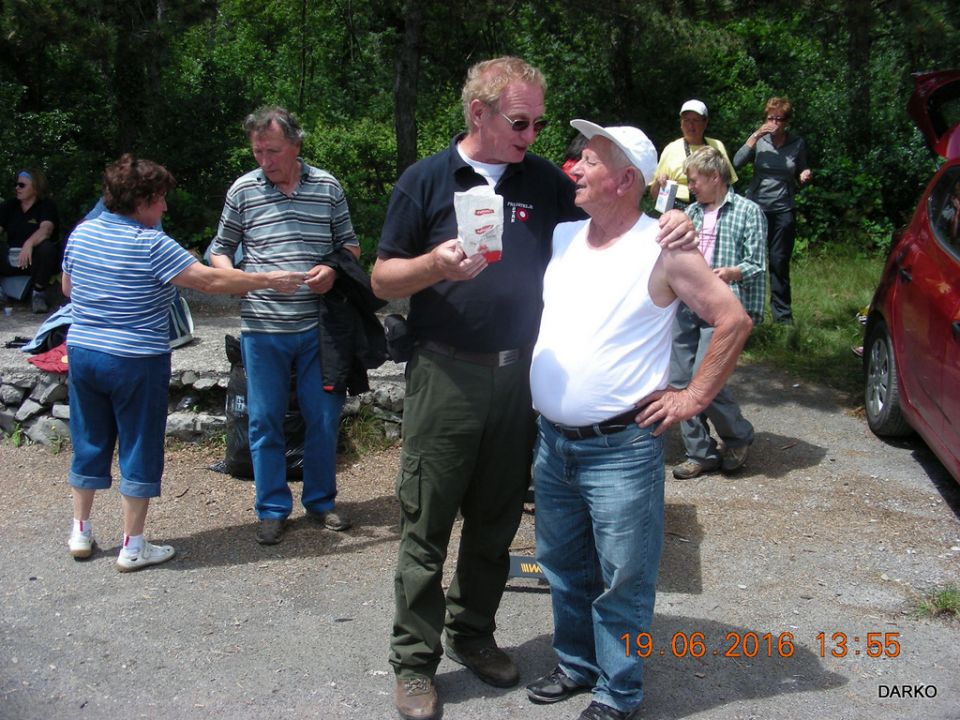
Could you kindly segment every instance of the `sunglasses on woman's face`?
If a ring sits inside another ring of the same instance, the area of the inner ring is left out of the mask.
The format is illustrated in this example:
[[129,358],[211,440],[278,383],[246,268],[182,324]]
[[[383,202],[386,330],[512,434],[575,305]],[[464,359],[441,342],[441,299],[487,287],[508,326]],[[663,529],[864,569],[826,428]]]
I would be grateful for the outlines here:
[[18,189],[22,189],[27,187],[27,184],[23,182],[17,182],[15,186]]
[[[500,113],[503,118],[507,120],[511,127],[511,129],[517,132],[523,132],[532,124],[528,119],[522,119],[514,120],[502,113]],[[532,122],[535,133],[539,133],[544,130],[548,123],[547,119],[540,119]]]

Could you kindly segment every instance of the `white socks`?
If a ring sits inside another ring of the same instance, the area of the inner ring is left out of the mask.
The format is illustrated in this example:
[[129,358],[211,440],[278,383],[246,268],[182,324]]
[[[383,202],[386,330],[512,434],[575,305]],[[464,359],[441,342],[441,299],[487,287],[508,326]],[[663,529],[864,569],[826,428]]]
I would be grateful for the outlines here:
[[133,536],[125,535],[121,554],[130,557],[134,557],[138,556],[142,549],[145,541],[143,533],[139,535]]

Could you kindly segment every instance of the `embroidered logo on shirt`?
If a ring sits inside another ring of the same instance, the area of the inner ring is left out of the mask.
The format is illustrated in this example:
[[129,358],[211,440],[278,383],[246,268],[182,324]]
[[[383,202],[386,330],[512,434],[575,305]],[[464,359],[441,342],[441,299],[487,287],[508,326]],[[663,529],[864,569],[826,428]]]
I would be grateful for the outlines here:
[[526,223],[530,218],[530,214],[533,208],[531,204],[507,201],[506,203],[510,210],[510,223],[521,222]]

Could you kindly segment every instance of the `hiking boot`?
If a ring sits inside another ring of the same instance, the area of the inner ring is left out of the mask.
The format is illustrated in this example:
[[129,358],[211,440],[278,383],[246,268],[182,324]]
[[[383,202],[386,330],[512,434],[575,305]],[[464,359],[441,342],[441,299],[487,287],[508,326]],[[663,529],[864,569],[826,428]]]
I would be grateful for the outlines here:
[[285,527],[285,518],[268,518],[260,520],[256,534],[256,542],[262,545],[273,545],[277,544],[281,541]]
[[145,541],[138,554],[132,556],[127,555],[125,551],[121,551],[116,562],[118,570],[122,572],[130,572],[139,570],[152,565],[163,563],[173,558],[175,554],[174,547],[167,545],[154,545]]
[[738,470],[745,464],[749,450],[749,445],[744,445],[739,447],[729,448],[723,453],[721,464],[721,468],[723,472],[732,472]]
[[437,716],[438,706],[438,694],[432,679],[420,674],[404,679],[397,676],[394,695],[395,706],[402,718],[406,720],[431,720]]
[[531,702],[538,703],[552,703],[567,699],[573,695],[590,689],[576,683],[564,673],[559,664],[551,673],[531,683],[526,686],[527,695]]
[[305,513],[315,522],[330,530],[340,532],[350,529],[352,526],[352,522],[346,514],[341,511],[333,510],[322,512],[316,512],[308,510]]
[[90,557],[96,544],[95,540],[91,534],[86,534],[75,532],[71,534],[68,542],[68,546],[70,554],[74,559],[86,559]]
[[517,667],[509,656],[497,647],[495,641],[491,638],[487,642],[468,647],[459,646],[449,640],[446,645],[446,655],[452,660],[467,667],[482,681],[496,687],[511,687],[517,684],[519,680],[519,673]]
[[45,294],[41,291],[34,290],[32,294],[31,307],[33,313],[40,314],[48,312],[48,306]]
[[720,468],[720,460],[709,463],[702,463],[699,461],[691,459],[685,461],[675,466],[672,471],[675,479],[690,479],[695,478],[704,473],[713,472]]

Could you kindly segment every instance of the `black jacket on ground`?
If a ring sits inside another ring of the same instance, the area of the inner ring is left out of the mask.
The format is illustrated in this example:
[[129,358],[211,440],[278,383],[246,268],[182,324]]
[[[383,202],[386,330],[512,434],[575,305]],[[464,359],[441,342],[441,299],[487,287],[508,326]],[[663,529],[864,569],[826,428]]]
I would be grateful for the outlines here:
[[324,389],[330,392],[357,394],[370,390],[366,371],[380,366],[387,358],[386,342],[382,325],[375,312],[388,304],[373,294],[369,277],[352,253],[341,248],[320,261],[338,272],[332,289],[320,298],[319,311],[321,339],[321,355]]

